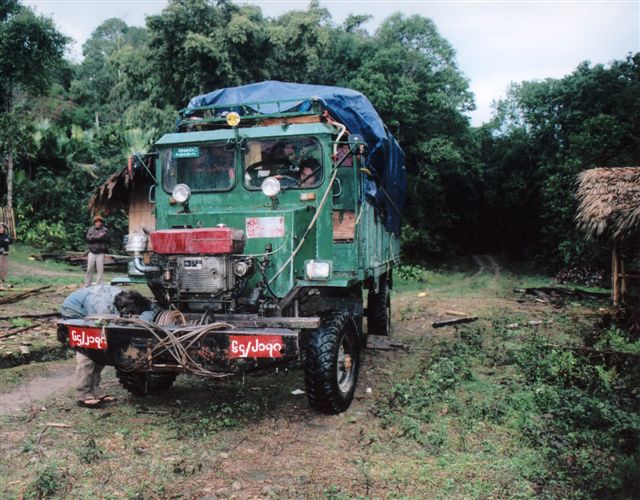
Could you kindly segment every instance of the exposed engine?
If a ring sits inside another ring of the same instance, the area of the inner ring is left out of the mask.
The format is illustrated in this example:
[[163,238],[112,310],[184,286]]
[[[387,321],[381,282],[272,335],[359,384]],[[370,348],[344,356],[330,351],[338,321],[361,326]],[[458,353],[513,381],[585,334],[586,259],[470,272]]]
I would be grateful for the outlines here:
[[166,305],[175,304],[194,312],[204,311],[209,309],[219,313],[235,307],[237,298],[245,287],[247,280],[254,272],[254,266],[251,258],[233,258],[229,256],[168,256],[156,255],[152,260],[153,264],[159,268],[159,272],[147,274],[149,286],[158,300]]
[[143,246],[140,236],[129,235],[127,249],[138,255],[136,268],[142,271],[146,277],[150,288],[159,303],[165,307],[176,305],[179,309],[200,312],[208,310],[216,312],[226,312],[236,308],[238,298],[256,269],[253,257],[242,256],[244,245],[244,232],[223,227],[201,229],[178,229],[158,231],[150,235],[152,253],[147,253],[147,264],[141,263],[139,256]]
[[201,257],[189,256],[179,256],[176,263],[175,278],[179,289],[184,293],[210,294],[214,296],[226,290],[234,288],[234,282],[230,268],[230,263],[229,259],[223,257],[205,256]]

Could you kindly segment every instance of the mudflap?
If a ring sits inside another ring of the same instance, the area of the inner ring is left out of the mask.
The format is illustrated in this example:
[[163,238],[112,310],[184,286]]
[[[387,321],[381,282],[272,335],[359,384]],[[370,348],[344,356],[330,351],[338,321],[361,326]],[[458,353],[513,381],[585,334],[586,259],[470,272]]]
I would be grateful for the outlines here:
[[[184,343],[188,356],[201,368],[212,372],[223,373],[239,373],[297,362],[300,354],[298,331],[286,328],[234,328],[228,329],[212,330],[200,336],[194,341],[190,341]],[[167,349],[156,349],[161,352],[152,355],[152,351],[161,342],[154,334],[145,328],[135,326],[110,323],[100,324],[90,320],[69,320],[58,323],[59,330],[62,335],[66,334],[70,342],[70,346],[84,353],[96,363],[139,372],[189,372],[189,367],[182,366]],[[164,327],[169,331],[175,331],[185,327]]]

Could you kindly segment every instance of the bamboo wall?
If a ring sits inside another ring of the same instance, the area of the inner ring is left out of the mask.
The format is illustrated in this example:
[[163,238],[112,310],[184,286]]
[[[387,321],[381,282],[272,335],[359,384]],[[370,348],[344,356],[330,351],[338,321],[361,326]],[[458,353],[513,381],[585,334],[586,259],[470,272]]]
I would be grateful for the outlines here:
[[149,186],[143,186],[135,187],[130,193],[128,213],[129,223],[129,233],[142,232],[143,225],[147,230],[155,231],[155,223],[154,204],[149,202],[148,195]]

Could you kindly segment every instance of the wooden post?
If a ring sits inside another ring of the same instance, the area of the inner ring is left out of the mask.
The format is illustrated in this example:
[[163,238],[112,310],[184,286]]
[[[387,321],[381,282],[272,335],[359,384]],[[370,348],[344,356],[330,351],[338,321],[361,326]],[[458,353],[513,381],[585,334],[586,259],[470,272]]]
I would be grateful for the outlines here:
[[618,244],[617,239],[613,239],[612,258],[612,297],[613,305],[615,306],[619,305],[620,296],[619,283],[619,267]]

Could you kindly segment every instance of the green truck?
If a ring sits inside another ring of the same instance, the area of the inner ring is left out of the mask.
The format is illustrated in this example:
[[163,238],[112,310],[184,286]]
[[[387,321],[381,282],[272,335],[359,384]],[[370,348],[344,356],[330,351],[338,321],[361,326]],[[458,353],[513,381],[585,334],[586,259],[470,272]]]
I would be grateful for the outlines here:
[[393,268],[399,261],[400,218],[406,186],[403,152],[364,95],[349,89],[277,82],[265,82],[217,91],[194,99],[181,112],[175,130],[157,141],[153,154],[133,164],[150,169],[155,181],[150,192],[155,208],[156,230],[128,235],[125,248],[132,253],[134,273],[143,277],[155,298],[155,308],[137,317],[90,318],[63,321],[73,345],[101,364],[114,365],[121,383],[132,392],[145,394],[167,390],[180,372],[215,378],[255,370],[297,366],[304,370],[308,402],[320,412],[337,413],[347,409],[353,398],[361,365],[361,348],[367,343],[363,321],[365,315],[368,334],[388,335],[390,331],[390,292]]

